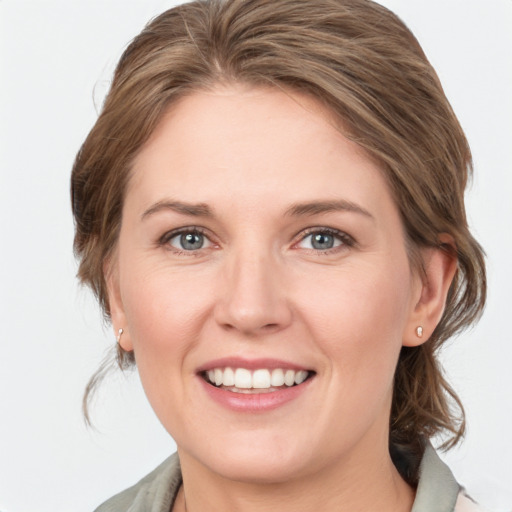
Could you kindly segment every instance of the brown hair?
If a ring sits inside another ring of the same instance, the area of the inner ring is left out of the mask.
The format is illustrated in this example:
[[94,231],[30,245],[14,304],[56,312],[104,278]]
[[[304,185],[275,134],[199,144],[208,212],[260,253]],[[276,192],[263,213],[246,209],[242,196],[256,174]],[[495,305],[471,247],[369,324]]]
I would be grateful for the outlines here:
[[[413,35],[398,17],[383,7],[368,0],[201,0],[175,7],[152,20],[127,48],[119,62],[101,114],[77,155],[72,174],[72,205],[76,223],[75,250],[80,262],[78,277],[92,288],[108,318],[109,306],[103,267],[117,244],[124,195],[132,160],[153,131],[169,105],[194,90],[212,87],[220,82],[237,82],[298,90],[320,100],[342,123],[345,135],[355,141],[379,162],[395,196],[406,233],[413,263],[420,247],[439,247],[439,233],[449,233],[455,242],[458,265],[441,321],[428,341],[416,348],[403,347],[396,371],[390,426],[390,445],[421,448],[422,439],[441,433],[448,434],[444,447],[453,446],[464,433],[464,413],[459,399],[444,378],[436,354],[445,340],[477,319],[484,307],[486,286],[483,252],[469,232],[464,207],[464,192],[472,167],[470,149],[436,74]],[[133,361],[133,355],[121,352],[118,360],[123,367]]]

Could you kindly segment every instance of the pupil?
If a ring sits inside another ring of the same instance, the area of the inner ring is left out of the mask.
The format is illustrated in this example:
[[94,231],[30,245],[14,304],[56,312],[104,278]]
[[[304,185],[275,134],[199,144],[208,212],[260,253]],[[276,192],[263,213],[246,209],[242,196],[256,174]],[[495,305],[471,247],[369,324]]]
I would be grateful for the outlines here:
[[316,249],[329,249],[333,247],[334,243],[334,237],[331,235],[323,233],[317,233],[312,238],[312,246]]
[[181,235],[180,240],[182,247],[186,250],[191,250],[200,249],[203,244],[203,235],[196,233],[188,233]]

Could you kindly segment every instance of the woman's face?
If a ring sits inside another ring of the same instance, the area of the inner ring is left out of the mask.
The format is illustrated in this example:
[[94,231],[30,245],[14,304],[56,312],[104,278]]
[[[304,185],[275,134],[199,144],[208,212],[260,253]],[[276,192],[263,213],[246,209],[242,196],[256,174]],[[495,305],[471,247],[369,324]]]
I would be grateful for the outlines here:
[[414,332],[413,314],[421,292],[421,282],[410,269],[399,214],[378,165],[333,127],[327,115],[313,99],[294,93],[234,86],[192,94],[173,106],[135,160],[132,178],[126,194],[118,249],[108,284],[114,328],[124,327],[123,347],[134,351],[143,386],[156,414],[177,443],[182,462],[190,461],[206,470],[237,480],[281,481],[321,470],[329,465],[374,458],[377,446],[386,449],[394,369],[404,337]]

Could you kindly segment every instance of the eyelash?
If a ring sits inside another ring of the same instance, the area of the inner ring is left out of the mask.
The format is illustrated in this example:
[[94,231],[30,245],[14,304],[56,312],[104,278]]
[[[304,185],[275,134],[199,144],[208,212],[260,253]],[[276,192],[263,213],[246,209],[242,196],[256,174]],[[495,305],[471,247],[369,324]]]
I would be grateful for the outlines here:
[[334,254],[345,249],[356,246],[356,241],[351,236],[344,232],[333,228],[319,226],[315,227],[309,228],[302,232],[298,235],[299,239],[294,245],[295,246],[304,241],[309,236],[317,234],[327,234],[332,236],[341,242],[341,245],[324,250],[318,249],[304,249],[315,255],[325,255]]
[[164,247],[168,250],[178,255],[191,256],[197,256],[201,254],[201,248],[197,250],[187,250],[183,249],[181,250],[175,247],[170,246],[169,242],[174,238],[181,235],[186,234],[197,234],[201,235],[206,239],[212,244],[213,244],[210,238],[207,234],[205,230],[199,227],[193,226],[186,227],[180,228],[167,232],[159,238],[158,242],[158,246]]
[[[341,242],[341,245],[331,248],[323,250],[319,249],[304,249],[312,254],[319,255],[324,255],[333,254],[344,249],[356,246],[356,241],[351,236],[344,232],[332,228],[319,226],[306,229],[297,235],[298,240],[292,244],[295,247],[309,236],[317,234],[326,234],[332,236]],[[214,243],[203,228],[194,226],[190,226],[177,229],[167,232],[158,239],[158,246],[162,246],[178,255],[192,256],[196,256],[200,255],[203,248],[195,250],[181,250],[175,247],[170,246],[169,242],[176,237],[185,234],[198,234],[206,238],[210,243],[214,245]]]

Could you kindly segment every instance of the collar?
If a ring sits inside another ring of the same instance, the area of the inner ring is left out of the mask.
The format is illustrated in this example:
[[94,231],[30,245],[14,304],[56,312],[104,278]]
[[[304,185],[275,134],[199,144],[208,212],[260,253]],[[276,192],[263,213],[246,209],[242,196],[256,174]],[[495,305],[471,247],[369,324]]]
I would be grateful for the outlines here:
[[430,443],[431,442],[427,442],[420,466],[419,471],[419,478],[415,500],[411,512],[453,512],[455,507],[460,488],[448,466],[442,461]]

